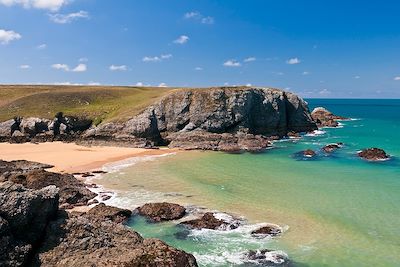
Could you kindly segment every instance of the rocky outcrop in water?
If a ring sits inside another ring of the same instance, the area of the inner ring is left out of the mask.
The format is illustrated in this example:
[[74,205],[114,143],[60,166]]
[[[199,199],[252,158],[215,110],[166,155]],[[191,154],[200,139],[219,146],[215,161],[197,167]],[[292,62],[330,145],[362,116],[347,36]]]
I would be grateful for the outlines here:
[[258,266],[262,266],[275,267],[279,266],[284,267],[288,267],[290,266],[290,262],[288,258],[287,254],[281,251],[276,251],[265,249],[261,250],[252,250],[247,253],[244,257],[244,261],[248,263],[257,265]]
[[148,203],[142,206],[137,209],[139,215],[146,217],[149,221],[154,222],[159,222],[163,221],[176,220],[181,218],[186,214],[186,210],[183,206],[176,204],[163,202],[161,203]]
[[85,213],[70,213],[58,209],[58,189],[54,186],[49,186],[39,190],[27,189],[21,185],[10,182],[2,182],[0,186],[0,266],[136,266],[197,266],[195,258],[191,255],[172,247],[157,239],[143,239],[140,235],[120,223],[130,217],[130,211],[106,206],[102,204]]
[[335,115],[333,113],[326,109],[322,107],[317,107],[311,112],[311,116],[318,126],[319,127],[335,127],[339,126],[338,120],[345,120],[349,118],[347,118]]
[[316,156],[316,152],[314,150],[308,149],[303,151],[302,150],[302,155],[305,157],[311,158]]
[[267,225],[260,228],[251,232],[252,235],[259,237],[272,236],[276,236],[282,233],[282,230],[280,226],[269,224],[271,225]]
[[366,160],[373,161],[377,161],[386,160],[390,158],[390,157],[383,149],[377,148],[367,148],[369,149],[365,149],[359,152],[358,151],[358,156]]
[[323,151],[327,153],[331,153],[342,147],[343,147],[343,143],[332,143],[334,144],[329,144],[324,146],[322,149]]
[[232,221],[228,221],[224,220],[221,218],[217,218],[214,213],[210,212],[206,212],[203,216],[197,219],[182,222],[180,225],[184,226],[190,229],[202,229],[223,230],[230,230],[235,229],[239,227],[240,223],[238,220]]
[[8,162],[0,160],[0,181],[9,181],[20,184],[29,189],[40,189],[50,185],[54,185],[59,188],[60,204],[63,208],[71,208],[75,206],[87,205],[88,201],[96,197],[96,194],[87,189],[84,183],[76,179],[73,175],[49,172],[44,169],[52,166],[33,162],[23,161],[12,161]]

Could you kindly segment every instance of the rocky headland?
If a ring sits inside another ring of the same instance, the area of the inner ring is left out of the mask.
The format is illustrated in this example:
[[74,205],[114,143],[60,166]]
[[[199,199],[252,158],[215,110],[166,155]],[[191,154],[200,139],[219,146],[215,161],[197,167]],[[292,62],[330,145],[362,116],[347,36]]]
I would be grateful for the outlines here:
[[317,129],[316,124],[311,116],[306,102],[295,94],[272,88],[220,87],[203,89],[181,89],[173,91],[154,103],[146,107],[138,114],[124,121],[105,122],[96,126],[90,118],[67,116],[61,112],[57,113],[53,120],[29,117],[25,118],[19,117],[0,123],[0,141],[17,142],[43,142],[56,140],[82,142],[88,144],[119,144],[140,147],[155,147],[161,145],[178,148],[187,149],[218,150],[231,152],[240,151],[259,151],[269,146],[271,140],[303,132],[307,132]]

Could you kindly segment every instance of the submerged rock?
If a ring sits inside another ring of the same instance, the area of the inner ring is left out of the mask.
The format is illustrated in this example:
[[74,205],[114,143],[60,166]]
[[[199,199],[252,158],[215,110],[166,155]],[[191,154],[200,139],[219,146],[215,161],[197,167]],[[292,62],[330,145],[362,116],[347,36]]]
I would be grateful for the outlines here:
[[332,143],[334,144],[329,144],[324,146],[322,149],[323,151],[327,153],[331,153],[340,148],[343,146],[343,143]]
[[314,150],[308,149],[303,151],[302,152],[303,156],[306,157],[310,158],[316,156],[316,152]]
[[177,204],[171,203],[163,202],[161,203],[148,203],[142,206],[137,209],[139,215],[146,217],[146,218],[152,222],[157,222],[173,220],[179,219],[183,217],[186,213],[186,209],[182,206]]
[[358,151],[358,156],[364,159],[371,161],[377,161],[386,160],[390,158],[390,157],[383,149],[377,148],[367,148],[369,149],[365,149],[359,152]]
[[312,119],[316,122],[318,127],[336,127],[340,124],[336,121],[339,120],[344,120],[349,118],[347,118],[335,115],[333,113],[326,109],[322,107],[316,107],[311,113]]
[[290,263],[287,254],[281,251],[276,251],[265,249],[261,250],[252,250],[247,253],[244,257],[247,262],[256,264],[262,266],[267,266],[272,267],[276,266],[289,267]]
[[276,225],[269,224],[251,232],[251,234],[257,237],[276,236],[281,234],[282,232],[282,228]]
[[235,220],[237,221],[232,222],[228,221],[218,218],[215,217],[214,213],[210,212],[207,212],[200,218],[182,222],[181,221],[180,225],[185,226],[191,229],[202,229],[223,230],[231,230],[236,228],[239,227],[239,221]]

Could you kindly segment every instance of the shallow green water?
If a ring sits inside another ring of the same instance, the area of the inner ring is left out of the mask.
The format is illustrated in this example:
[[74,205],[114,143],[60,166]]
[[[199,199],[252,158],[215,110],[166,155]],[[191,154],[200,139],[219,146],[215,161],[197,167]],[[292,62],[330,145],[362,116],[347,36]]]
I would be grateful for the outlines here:
[[[118,191],[117,197],[109,201],[113,204],[132,208],[150,200],[157,201],[164,200],[242,215],[248,220],[247,224],[232,232],[210,231],[194,231],[185,240],[174,235],[181,230],[174,223],[148,224],[141,218],[135,217],[129,224],[146,237],[158,237],[175,246],[194,254],[202,266],[236,266],[242,263],[242,255],[246,250],[266,248],[284,250],[296,266],[400,266],[400,158],[400,100],[309,100],[311,107],[322,105],[338,114],[359,119],[343,122],[343,128],[323,129],[326,133],[322,135],[306,136],[300,140],[289,140],[275,143],[275,148],[260,154],[245,154],[237,155],[207,152],[188,152],[138,163],[119,172],[107,175],[100,181],[105,187]],[[288,229],[281,237],[271,240],[253,239],[249,232],[263,222],[276,223]],[[372,163],[364,161],[355,156],[357,150],[374,146],[381,147],[394,157],[389,161]],[[346,146],[329,156],[320,151],[321,146],[333,142],[343,142]],[[297,157],[294,153],[309,148],[319,151],[318,157],[314,160],[307,160]]]

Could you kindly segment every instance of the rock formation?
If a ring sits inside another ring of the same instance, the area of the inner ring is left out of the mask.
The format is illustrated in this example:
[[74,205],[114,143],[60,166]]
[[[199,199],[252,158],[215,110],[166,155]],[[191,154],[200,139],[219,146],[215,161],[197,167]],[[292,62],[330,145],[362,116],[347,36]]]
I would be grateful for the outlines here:
[[390,156],[383,150],[379,148],[369,148],[367,149],[363,149],[362,151],[358,152],[358,156],[364,159],[371,161],[377,161],[386,160],[390,158]]
[[180,225],[187,227],[191,229],[202,229],[223,230],[231,230],[237,228],[239,225],[239,221],[232,222],[228,222],[222,219],[216,218],[215,215],[211,212],[207,212],[200,218],[191,220],[180,223]]
[[258,229],[251,232],[251,234],[259,237],[270,236],[276,236],[282,233],[282,229],[279,226],[270,224],[271,225],[264,226]]
[[343,143],[332,143],[334,144],[329,144],[324,146],[322,149],[323,151],[327,153],[331,153],[340,148],[343,146]]
[[278,267],[277,266],[283,267],[287,267],[291,266],[290,262],[288,258],[287,254],[281,251],[274,251],[266,249],[262,249],[264,250],[252,250],[247,253],[246,254],[244,258],[246,259],[243,259],[249,263],[257,264],[255,265],[260,266]]
[[162,202],[164,203],[148,203],[142,206],[137,209],[139,215],[144,216],[150,221],[153,222],[159,222],[163,221],[174,220],[182,218],[186,213],[186,209],[182,206],[177,204]]
[[30,140],[37,141],[64,140],[69,141],[82,141],[88,143],[122,143],[128,145],[140,147],[149,147],[168,144],[172,147],[195,149],[234,151],[246,150],[251,151],[261,150],[269,145],[269,140],[277,137],[284,137],[289,133],[294,136],[299,132],[307,132],[317,129],[308,109],[307,103],[294,94],[271,88],[223,87],[203,89],[180,89],[171,93],[147,108],[137,115],[124,122],[107,122],[95,127],[91,126],[91,120],[65,116],[61,113],[56,114],[54,121],[34,118],[23,118],[18,129],[15,133],[11,133],[11,126],[16,122],[10,121],[0,123],[0,140],[7,141],[21,142]]
[[308,149],[303,151],[302,150],[302,154],[305,158],[306,157],[310,158],[316,156],[316,152],[310,149]]
[[340,124],[338,124],[337,120],[345,120],[348,118],[338,116],[333,114],[333,113],[322,107],[316,107],[311,113],[312,119],[316,122],[318,127],[336,127]]

